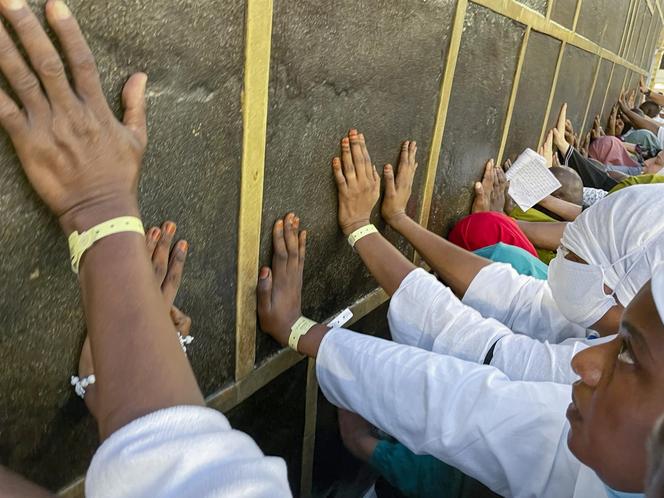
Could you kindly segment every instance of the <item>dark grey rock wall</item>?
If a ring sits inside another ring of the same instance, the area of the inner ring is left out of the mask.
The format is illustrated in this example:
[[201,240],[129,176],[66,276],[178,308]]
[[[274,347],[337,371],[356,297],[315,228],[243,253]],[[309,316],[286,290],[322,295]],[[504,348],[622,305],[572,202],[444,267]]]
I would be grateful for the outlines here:
[[[457,3],[453,0],[275,1],[270,69],[264,203],[253,208],[262,212],[261,263],[270,262],[270,229],[276,217],[295,209],[310,234],[305,275],[304,313],[321,320],[377,287],[337,229],[336,192],[329,167],[340,138],[352,126],[364,132],[376,167],[396,163],[401,140],[417,139],[420,164],[409,214],[418,214]],[[242,94],[245,34],[245,0],[173,1],[123,0],[115,2],[70,0],[97,58],[105,91],[118,112],[121,85],[133,71],[148,71],[149,144],[140,187],[142,208],[148,225],[172,219],[178,223],[178,236],[190,241],[191,252],[177,304],[193,318],[196,341],[189,350],[193,366],[206,396],[234,382],[237,243],[242,144]],[[68,268],[66,241],[23,177],[7,139],[0,134],[0,241],[5,249],[0,265],[0,314],[7,323],[0,337],[0,361],[4,366],[4,386],[0,391],[0,462],[56,490],[84,473],[97,442],[94,424],[69,385],[85,334],[76,281]],[[473,183],[480,178],[485,160],[498,154],[525,26],[469,1],[434,184],[430,227],[441,234],[469,210]],[[267,453],[286,457],[294,493],[299,494],[306,365],[303,361],[229,412],[232,424],[254,436]],[[505,148],[506,157],[537,145],[549,98],[561,41],[532,30]],[[602,108],[604,92],[608,90],[603,119],[622,88],[627,69],[611,63],[602,60],[592,100],[591,89],[599,58],[568,44],[555,90],[549,121],[553,121],[563,100],[570,104],[570,118],[580,127],[590,100],[587,124]],[[577,28],[582,35],[616,52],[620,46],[628,8],[623,0],[583,0]],[[321,405],[313,489],[323,495],[349,476],[324,474],[327,444],[335,438],[333,408]],[[626,51],[630,59],[647,69],[662,23],[640,2],[637,25]],[[577,0],[555,0],[551,19],[571,29]],[[264,364],[279,347],[259,332],[256,363]],[[357,326],[387,334],[383,307]],[[547,11],[547,0],[519,0],[543,16]],[[387,229],[387,235],[408,257],[413,255],[410,246]],[[630,71],[627,83],[636,83],[638,75]]]

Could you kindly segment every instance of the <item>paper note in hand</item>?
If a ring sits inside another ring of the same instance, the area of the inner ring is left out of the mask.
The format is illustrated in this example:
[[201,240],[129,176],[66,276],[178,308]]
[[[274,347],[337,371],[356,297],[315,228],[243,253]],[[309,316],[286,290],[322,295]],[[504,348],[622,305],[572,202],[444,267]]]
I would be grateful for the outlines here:
[[508,193],[511,197],[523,211],[528,210],[547,196],[562,186],[556,178],[549,170],[543,157],[530,149],[526,149],[516,160],[506,173],[506,177],[510,182]]

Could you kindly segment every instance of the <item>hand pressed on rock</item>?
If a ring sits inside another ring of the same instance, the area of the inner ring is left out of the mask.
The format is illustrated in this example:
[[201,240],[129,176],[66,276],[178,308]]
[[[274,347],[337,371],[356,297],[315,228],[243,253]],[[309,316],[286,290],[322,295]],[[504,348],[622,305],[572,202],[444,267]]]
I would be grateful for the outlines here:
[[284,218],[276,221],[273,228],[273,247],[272,268],[264,267],[260,269],[257,287],[257,308],[259,321],[261,329],[272,337],[283,346],[287,345],[291,329],[293,325],[301,315],[301,299],[302,281],[306,247],[306,231],[299,232],[300,220],[292,213],[288,213]]
[[144,73],[134,74],[126,83],[122,94],[125,111],[122,123],[117,120],[110,109],[104,96],[94,58],[74,17],[61,0],[50,0],[46,5],[46,19],[56,34],[71,70],[73,85],[69,81],[60,56],[34,14],[23,0],[0,3],[0,11],[15,31],[27,54],[29,63],[25,61],[4,27],[0,26],[0,68],[20,101],[20,107],[5,91],[0,91],[0,124],[9,134],[24,171],[38,194],[58,218],[66,233],[83,229],[116,216],[138,214],[136,194],[140,166],[147,142],[144,95],[147,77]]
[[357,130],[351,129],[348,135],[341,140],[341,158],[337,157],[333,158],[332,165],[334,175],[338,190],[338,221],[343,233],[347,236],[357,229],[369,224],[372,211],[380,196],[380,177],[372,163],[362,134],[358,134]]
[[384,169],[385,191],[381,209],[381,213],[386,222],[390,223],[400,216],[406,215],[406,208],[411,195],[414,176],[418,166],[416,159],[417,146],[415,141],[406,141],[402,143],[399,162],[398,171],[395,178],[395,174],[391,164],[385,165]]

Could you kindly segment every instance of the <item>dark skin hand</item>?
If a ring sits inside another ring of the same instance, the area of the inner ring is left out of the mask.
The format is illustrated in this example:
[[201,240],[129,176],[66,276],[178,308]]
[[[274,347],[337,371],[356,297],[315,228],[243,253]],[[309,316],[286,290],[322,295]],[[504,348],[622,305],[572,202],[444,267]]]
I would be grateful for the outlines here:
[[[0,92],[0,123],[12,141],[24,172],[37,193],[58,219],[66,238],[74,230],[82,232],[102,222],[121,216],[139,216],[137,190],[140,168],[147,141],[144,94],[147,78],[142,72],[130,77],[121,93],[125,110],[122,122],[114,116],[103,93],[94,59],[75,19],[62,0],[49,0],[46,4],[46,19],[56,35],[71,72],[71,84],[60,56],[34,14],[22,0],[6,0],[0,3],[0,12],[15,31],[28,57],[30,65],[23,58],[4,28],[0,26],[0,68],[20,102],[15,102],[4,92]],[[98,402],[97,419],[102,440],[118,429],[139,417],[160,409],[180,405],[205,405],[190,366],[182,351],[146,252],[144,237],[137,233],[121,233],[98,240],[82,257],[79,280],[88,333],[96,370]]]
[[[184,336],[189,336],[192,323],[192,319],[175,306],[174,302],[181,283],[188,250],[188,243],[184,240],[180,240],[171,248],[175,233],[170,229],[176,225],[173,221],[167,221],[160,227],[152,227],[146,233],[146,244],[147,252],[151,260],[156,284],[160,287],[165,304],[170,310],[170,315],[175,329]],[[88,336],[83,345],[79,362],[79,377],[83,378],[94,373],[94,362]],[[86,405],[93,416],[97,416],[97,403],[96,384],[87,386],[84,400]]]
[[625,95],[621,95],[618,104],[621,111],[634,126],[635,128],[648,130],[657,135],[660,125],[649,118],[641,116],[634,112],[625,99]]

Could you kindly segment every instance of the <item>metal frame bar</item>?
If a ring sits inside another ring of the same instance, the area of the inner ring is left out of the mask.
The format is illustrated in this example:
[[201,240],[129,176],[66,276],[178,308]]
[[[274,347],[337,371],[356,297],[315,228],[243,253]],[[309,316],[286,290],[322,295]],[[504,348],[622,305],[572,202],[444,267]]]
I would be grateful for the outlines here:
[[271,40],[273,5],[272,0],[247,0],[245,19],[245,51],[243,117],[243,149],[242,153],[237,263],[236,316],[235,338],[236,342],[235,367],[235,378],[240,381],[254,369],[256,337],[256,303],[255,290],[258,274],[263,196],[263,187],[266,143]]
[[449,104],[463,30],[468,2],[468,0],[458,0],[455,12],[445,66],[441,81],[438,104],[429,154],[428,158],[424,184],[423,199],[418,219],[421,225],[428,226],[437,170]]
[[[599,74],[603,59],[599,56],[596,69],[594,74],[592,86],[591,90],[586,107],[582,124],[579,130],[580,137],[584,134],[590,108],[594,95]],[[600,113],[601,116],[601,110]]]
[[510,130],[512,116],[516,100],[523,66],[527,50],[531,29],[530,27],[527,27],[523,38],[518,58],[509,101],[503,126],[503,131],[501,139],[499,151],[497,155],[497,164],[502,164],[503,157]]
[[552,105],[556,90],[558,78],[567,42],[563,41],[560,48],[555,69],[546,109],[543,121],[539,140],[537,146],[540,147],[544,140],[544,138],[548,128],[548,123]]

